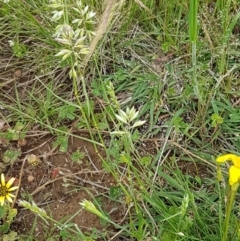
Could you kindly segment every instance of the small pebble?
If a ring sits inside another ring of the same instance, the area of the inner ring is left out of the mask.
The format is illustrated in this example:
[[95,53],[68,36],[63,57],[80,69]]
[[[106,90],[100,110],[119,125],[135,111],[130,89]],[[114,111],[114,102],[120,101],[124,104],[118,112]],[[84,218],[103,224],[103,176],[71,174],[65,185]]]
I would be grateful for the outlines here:
[[27,179],[28,179],[28,182],[33,182],[35,178],[34,177],[33,175],[29,175]]

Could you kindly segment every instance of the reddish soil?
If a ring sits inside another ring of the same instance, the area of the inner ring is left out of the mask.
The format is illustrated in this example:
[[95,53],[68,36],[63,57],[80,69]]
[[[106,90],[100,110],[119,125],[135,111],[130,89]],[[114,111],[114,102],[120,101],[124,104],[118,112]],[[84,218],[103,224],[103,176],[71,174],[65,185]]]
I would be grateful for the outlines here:
[[[21,178],[20,189],[17,199],[33,201],[41,208],[45,209],[50,217],[62,223],[70,218],[70,223],[74,223],[84,232],[92,231],[94,228],[104,231],[106,228],[109,232],[113,228],[101,223],[100,219],[95,215],[87,211],[83,210],[79,203],[85,199],[89,200],[93,200],[93,196],[99,200],[101,207],[106,213],[110,214],[111,219],[117,223],[121,222],[126,210],[122,201],[111,201],[103,196],[109,196],[109,191],[111,186],[115,186],[116,184],[112,176],[103,169],[99,155],[94,149],[93,145],[89,142],[74,138],[69,139],[68,151],[65,154],[52,149],[52,138],[48,137],[40,139],[36,138],[27,140],[26,146],[22,147],[22,158],[13,164],[12,168],[8,168],[7,176],[12,177],[16,177],[19,181]],[[32,226],[36,220],[37,215],[30,212],[19,207],[18,216],[14,225],[21,233],[26,234],[34,227],[33,233],[35,240],[44,241],[51,235],[56,234],[61,231],[51,225],[47,225],[38,218],[35,226]],[[71,159],[70,155],[77,150],[84,152],[85,156],[81,163],[74,163]],[[29,164],[27,160],[23,160],[32,153],[38,157],[39,161],[33,165]],[[0,149],[0,154],[3,155],[3,150]]]

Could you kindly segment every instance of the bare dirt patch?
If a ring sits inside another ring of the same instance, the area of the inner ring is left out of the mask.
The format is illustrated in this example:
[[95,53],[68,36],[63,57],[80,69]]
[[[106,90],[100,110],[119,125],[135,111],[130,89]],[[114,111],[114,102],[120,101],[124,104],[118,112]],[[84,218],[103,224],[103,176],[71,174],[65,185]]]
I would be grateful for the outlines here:
[[[98,217],[82,209],[79,203],[85,199],[93,201],[92,197],[99,199],[103,211],[109,214],[112,220],[119,224],[124,215],[125,211],[124,202],[111,200],[107,197],[109,196],[110,188],[117,185],[113,177],[103,169],[102,162],[99,157],[99,153],[97,153],[91,143],[77,138],[69,138],[68,152],[62,153],[52,148],[53,139],[48,136],[41,139],[33,139],[27,140],[27,145],[22,148],[22,158],[15,162],[12,167],[8,170],[7,176],[14,176],[19,180],[21,175],[20,192],[19,190],[18,199],[33,201],[41,208],[45,209],[53,219],[63,223],[70,218],[70,223],[74,223],[84,232],[92,231],[94,228],[98,229],[111,231],[112,227],[102,223]],[[14,225],[22,234],[26,234],[33,228],[34,238],[39,241],[44,240],[51,236],[53,232],[61,232],[52,226],[48,226],[42,221],[35,222],[37,215],[30,212],[19,207],[19,211],[18,216]],[[80,163],[76,163],[71,160],[71,154],[77,150],[85,154],[85,156]],[[38,159],[37,163],[29,163],[26,157],[34,154]]]

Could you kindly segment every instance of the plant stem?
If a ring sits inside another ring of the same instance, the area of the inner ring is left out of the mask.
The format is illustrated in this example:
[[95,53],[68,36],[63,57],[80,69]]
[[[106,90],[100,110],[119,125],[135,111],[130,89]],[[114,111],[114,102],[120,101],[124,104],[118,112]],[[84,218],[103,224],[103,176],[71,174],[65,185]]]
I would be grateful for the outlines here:
[[198,0],[190,0],[190,4],[189,23],[189,33],[192,49],[191,48],[192,56],[192,61],[193,75],[193,79],[194,93],[198,99],[200,104],[202,102],[201,97],[199,90],[199,85],[197,81],[197,74],[196,63],[197,65],[196,51],[198,30],[197,29],[197,22],[198,4]]
[[235,184],[231,187],[230,192],[226,209],[226,217],[224,223],[224,230],[223,234],[222,241],[227,241],[228,233],[229,226],[230,216],[232,209],[234,201],[239,184],[237,184],[239,183]]

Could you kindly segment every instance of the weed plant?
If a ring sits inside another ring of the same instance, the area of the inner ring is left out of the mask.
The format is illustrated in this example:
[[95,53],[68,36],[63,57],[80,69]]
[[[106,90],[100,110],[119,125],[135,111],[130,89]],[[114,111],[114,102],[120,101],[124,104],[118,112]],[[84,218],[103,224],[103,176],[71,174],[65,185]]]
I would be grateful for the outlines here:
[[[237,207],[233,206],[232,215],[229,224],[229,233],[233,239],[228,239],[224,230],[225,208],[225,201],[228,191],[217,181],[215,159],[219,154],[231,152],[238,155],[240,147],[239,128],[240,118],[239,107],[240,103],[239,46],[240,12],[238,0],[199,1],[195,0],[173,1],[160,0],[110,1],[24,0],[1,0],[0,5],[1,31],[0,121],[4,121],[9,127],[6,132],[0,125],[0,140],[15,141],[23,139],[33,130],[49,133],[55,138],[54,147],[63,152],[68,151],[68,137],[73,137],[87,140],[93,144],[96,151],[101,147],[104,151],[104,155],[99,154],[104,170],[112,175],[117,183],[104,197],[125,207],[126,211],[121,223],[114,222],[92,193],[92,200],[82,200],[79,205],[79,214],[83,208],[95,214],[112,231],[95,230],[85,233],[71,221],[74,217],[67,218],[63,221],[55,220],[43,209],[24,199],[18,203],[41,217],[35,220],[34,227],[39,223],[43,223],[46,240],[112,240],[116,239],[145,241],[194,240],[214,241],[239,240],[238,228],[239,222]],[[4,152],[3,161],[0,166],[2,172],[12,167],[21,153]],[[19,233],[17,237],[5,236],[10,240],[34,240],[34,228],[27,233]],[[72,131],[72,122],[77,130],[89,132],[90,138],[84,137]],[[48,229],[51,222],[53,229]],[[236,201],[239,196],[236,192]]]

